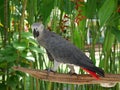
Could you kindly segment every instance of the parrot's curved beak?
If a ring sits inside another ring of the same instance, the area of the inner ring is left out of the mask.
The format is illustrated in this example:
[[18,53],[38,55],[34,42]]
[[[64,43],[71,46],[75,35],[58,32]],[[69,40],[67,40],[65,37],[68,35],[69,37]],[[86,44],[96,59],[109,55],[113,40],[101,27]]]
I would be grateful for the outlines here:
[[35,31],[37,30],[35,29],[34,28],[33,33],[34,38],[38,37],[39,35],[39,31]]

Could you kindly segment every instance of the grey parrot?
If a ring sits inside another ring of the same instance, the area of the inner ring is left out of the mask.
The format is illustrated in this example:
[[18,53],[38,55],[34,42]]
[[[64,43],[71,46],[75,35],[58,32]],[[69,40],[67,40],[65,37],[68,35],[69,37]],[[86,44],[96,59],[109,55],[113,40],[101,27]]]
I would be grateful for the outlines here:
[[33,36],[37,39],[38,43],[46,49],[50,57],[54,59],[54,65],[52,69],[50,70],[55,71],[56,71],[58,67],[60,64],[61,63],[67,64],[70,69],[72,73],[75,73],[74,66],[78,66],[87,72],[92,76],[96,78],[97,79],[99,79],[99,76],[96,74],[100,74],[99,75],[104,77],[104,71],[100,68],[96,67],[93,63],[92,60],[89,59],[81,50],[76,47],[70,42],[63,38],[59,35],[55,33],[45,29],[43,24],[41,23],[34,23],[33,25],[32,23],[31,29],[32,27]]

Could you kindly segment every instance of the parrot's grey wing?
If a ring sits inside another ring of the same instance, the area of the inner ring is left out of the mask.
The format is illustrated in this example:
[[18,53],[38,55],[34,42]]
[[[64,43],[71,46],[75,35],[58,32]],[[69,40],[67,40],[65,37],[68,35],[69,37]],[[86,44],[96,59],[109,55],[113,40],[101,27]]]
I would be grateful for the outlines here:
[[53,57],[52,56],[46,48],[46,50],[47,54],[50,61],[54,61]]
[[45,48],[48,48],[49,51],[54,58],[57,58],[55,59],[59,61],[58,62],[68,63],[70,64],[81,65],[85,64],[85,65],[89,64],[87,65],[93,65],[93,62],[81,51],[77,48],[71,43],[64,39],[60,36],[52,32],[48,31],[45,33],[48,33],[46,37],[48,36],[47,45],[49,45]]
[[71,64],[82,67],[83,68],[85,68],[97,73],[102,76],[104,76],[104,71],[100,68],[96,67],[92,61],[93,60],[91,60],[81,51],[72,44],[69,42],[65,40],[61,40],[60,38],[60,41],[58,37],[57,40],[58,41],[60,42],[55,42],[54,45],[55,45],[55,49],[52,50],[54,51],[51,50],[52,55],[51,53],[52,56],[53,54],[54,59],[59,62],[67,64]]

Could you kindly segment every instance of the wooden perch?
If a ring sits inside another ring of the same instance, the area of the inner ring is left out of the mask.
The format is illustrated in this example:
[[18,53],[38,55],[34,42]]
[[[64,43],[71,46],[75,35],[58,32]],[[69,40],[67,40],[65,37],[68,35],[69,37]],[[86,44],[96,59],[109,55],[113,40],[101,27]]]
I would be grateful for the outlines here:
[[64,74],[58,73],[48,72],[44,70],[40,71],[42,70],[29,69],[21,67],[13,67],[14,70],[17,70],[22,72],[27,73],[32,76],[39,79],[52,82],[66,83],[71,84],[93,84],[108,83],[116,83],[120,82],[120,74],[105,74],[105,77],[100,77],[100,80],[97,80],[92,77],[91,76],[87,74],[77,75]]

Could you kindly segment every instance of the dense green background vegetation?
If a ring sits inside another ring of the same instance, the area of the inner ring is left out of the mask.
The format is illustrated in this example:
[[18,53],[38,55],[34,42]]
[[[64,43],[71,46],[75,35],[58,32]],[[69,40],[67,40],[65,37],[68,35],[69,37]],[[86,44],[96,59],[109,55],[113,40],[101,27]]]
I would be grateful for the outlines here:
[[[15,71],[11,68],[14,66],[20,66],[29,68],[40,69],[44,69],[53,65],[53,63],[48,61],[48,59],[44,49],[40,46],[38,44],[34,39],[31,32],[31,27],[30,29],[31,24],[37,21],[42,21],[46,27],[50,30],[59,34],[68,40],[72,42],[79,48],[83,51],[88,53],[90,57],[96,65],[104,69],[106,73],[120,74],[120,43],[119,45],[120,39],[120,0],[87,0],[87,3],[83,0],[0,0],[0,57],[0,90],[94,90],[119,90],[120,88],[119,83],[115,87],[109,88],[104,88],[99,85],[73,85],[57,83],[53,83],[42,81],[32,77],[27,74],[21,72]],[[58,70],[58,72],[65,73],[69,72],[67,68],[61,65],[61,69]],[[79,70],[79,73],[85,73],[81,70]]]

